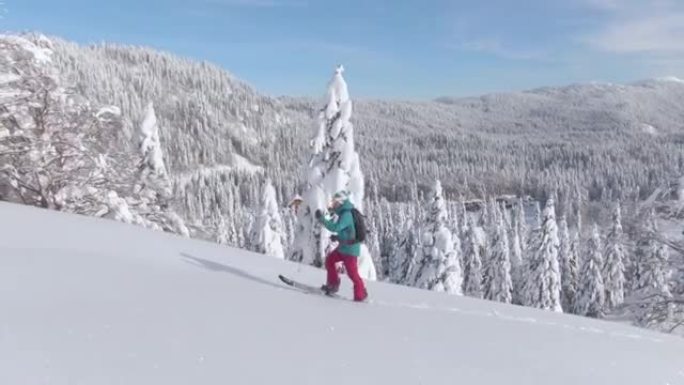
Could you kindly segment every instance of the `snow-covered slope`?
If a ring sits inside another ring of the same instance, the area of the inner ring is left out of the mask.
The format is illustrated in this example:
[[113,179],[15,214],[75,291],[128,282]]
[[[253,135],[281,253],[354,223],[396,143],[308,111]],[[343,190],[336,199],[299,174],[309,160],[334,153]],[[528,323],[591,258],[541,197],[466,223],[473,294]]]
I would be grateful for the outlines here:
[[[323,272],[300,265],[119,223],[0,203],[0,384],[146,384],[347,384],[684,384],[684,340],[622,325],[376,283],[369,284],[373,303],[361,304],[305,294],[281,285],[275,276],[280,272],[313,284],[321,283]],[[347,281],[342,293],[350,295]]]

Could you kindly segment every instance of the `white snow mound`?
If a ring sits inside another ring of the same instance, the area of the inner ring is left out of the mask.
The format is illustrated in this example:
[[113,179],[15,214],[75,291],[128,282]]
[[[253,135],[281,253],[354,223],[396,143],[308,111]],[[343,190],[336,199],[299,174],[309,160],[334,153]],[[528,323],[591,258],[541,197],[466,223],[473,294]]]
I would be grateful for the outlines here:
[[9,73],[0,73],[0,86],[20,80],[22,78],[18,75]]
[[[372,303],[362,304],[303,293],[281,284],[276,275],[281,273],[316,286],[324,280],[323,271],[277,259],[105,220],[59,213],[0,202],[0,384],[124,384],[131,385],[222,384],[324,384],[328,385],[399,384],[622,384],[684,384],[684,340],[619,324],[371,282],[368,286]],[[346,277],[340,294],[352,296]]]
[[652,135],[656,135],[658,134],[658,130],[653,126],[648,124],[643,123],[645,124],[641,124],[641,130],[645,133]]
[[98,119],[101,118],[106,115],[121,116],[121,110],[119,107],[115,106],[105,106],[101,108],[100,108],[96,114],[95,115]]

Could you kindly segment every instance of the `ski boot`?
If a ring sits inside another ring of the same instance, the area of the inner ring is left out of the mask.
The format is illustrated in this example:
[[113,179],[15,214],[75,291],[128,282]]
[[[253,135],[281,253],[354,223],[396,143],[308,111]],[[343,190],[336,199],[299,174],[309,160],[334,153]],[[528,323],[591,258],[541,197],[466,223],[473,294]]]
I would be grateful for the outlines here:
[[321,290],[327,295],[333,295],[337,293],[339,289],[339,286],[333,286],[326,284],[325,284],[321,286]]

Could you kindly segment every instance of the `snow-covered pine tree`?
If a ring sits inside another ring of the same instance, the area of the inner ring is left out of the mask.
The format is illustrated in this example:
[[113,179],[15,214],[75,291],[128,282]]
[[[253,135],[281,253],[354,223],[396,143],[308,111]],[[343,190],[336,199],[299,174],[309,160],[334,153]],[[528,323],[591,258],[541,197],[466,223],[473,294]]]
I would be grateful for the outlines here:
[[417,272],[415,286],[424,289],[447,292],[453,294],[461,294],[461,288],[462,282],[458,252],[455,250],[451,232],[446,226],[447,211],[445,202],[443,198],[441,182],[437,180],[428,199],[426,212],[425,225],[420,251],[422,255],[421,264]]
[[367,210],[366,217],[370,220],[369,229],[370,231],[368,243],[368,248],[373,259],[378,279],[383,281],[389,275],[387,255],[382,248],[381,238],[385,228],[383,208],[381,204],[377,186],[377,180],[371,176],[370,185],[371,194],[367,198],[367,202],[365,206]]
[[433,286],[437,273],[437,269],[439,262],[437,252],[435,249],[435,233],[443,226],[446,219],[446,209],[442,194],[441,183],[437,180],[425,204],[426,207],[424,221],[420,234],[420,247],[417,263],[414,267],[412,274],[413,285],[420,288],[429,289]]
[[575,193],[574,202],[574,209],[576,218],[575,218],[577,225],[577,231],[580,237],[582,236],[582,230],[583,220],[582,211],[584,200],[585,194],[581,187],[577,186],[576,185],[574,195]]
[[368,250],[373,261],[373,265],[376,271],[376,278],[379,280],[385,280],[386,268],[384,265],[385,262],[382,258],[380,247],[379,229],[376,221],[370,221],[368,228],[369,234],[368,233],[367,246]]
[[421,192],[419,191],[418,184],[417,180],[414,179],[412,183],[409,186],[410,189],[409,194],[409,205],[413,208],[413,212],[414,224],[419,225],[423,222],[425,213],[424,214],[421,196]]
[[519,198],[516,205],[515,212],[513,216],[514,220],[514,225],[517,229],[518,235],[520,239],[521,253],[523,260],[526,254],[525,252],[528,242],[528,235],[529,231],[526,218],[524,203],[523,199]]
[[465,243],[466,235],[468,231],[469,225],[468,216],[469,218],[468,212],[465,205],[465,201],[461,199],[460,204],[460,220],[459,237],[461,240],[462,252],[464,252]]
[[140,198],[142,208],[147,218],[154,222],[162,224],[164,229],[189,237],[190,233],[184,222],[173,208],[173,192],[162,153],[158,122],[152,101],[147,106],[145,116],[140,126],[139,135],[139,148],[142,159],[138,167],[138,184],[134,189]]
[[603,252],[600,235],[597,225],[594,223],[591,236],[587,242],[586,254],[582,262],[578,292],[578,296],[576,304],[577,308],[577,314],[583,315],[596,318],[600,318],[604,316],[605,299],[605,289],[601,271],[604,263],[602,252]]
[[463,291],[465,295],[477,298],[483,298],[483,284],[482,260],[485,249],[484,242],[484,235],[478,234],[479,230],[471,217],[467,217],[468,227],[464,241],[464,257]]
[[674,304],[669,302],[673,296],[670,287],[672,273],[669,266],[669,258],[668,247],[664,244],[659,244],[656,248],[655,253],[651,255],[652,258],[647,265],[648,267],[643,273],[641,278],[640,291],[640,297],[645,303],[638,307],[637,322],[644,326],[648,326],[658,323],[665,323],[672,320]]
[[553,199],[549,199],[543,211],[541,218],[541,228],[537,229],[528,249],[529,256],[526,262],[528,274],[524,291],[524,305],[559,312],[563,312],[560,300],[561,284],[561,278],[558,258],[559,240]]
[[486,280],[485,289],[485,299],[508,303],[512,302],[513,285],[511,275],[510,249],[506,227],[504,223],[503,215],[497,215],[494,236],[491,245],[491,257],[485,273],[490,278]]
[[[404,212],[401,207],[392,206],[386,199],[382,199],[379,205],[382,209],[381,211],[382,221],[381,219],[382,227],[379,234],[380,240],[382,257],[385,262],[384,266],[387,268],[387,276],[390,277],[390,281],[394,282],[392,277],[397,277],[398,272],[394,269],[404,263],[397,260],[402,257],[401,245],[405,238],[405,234],[407,226],[407,220]],[[397,210],[397,215],[393,216],[392,212]]]
[[630,266],[629,276],[630,278],[630,291],[636,293],[640,291],[643,287],[643,282],[642,277],[649,268],[649,264],[654,260],[653,256],[656,252],[657,246],[653,234],[658,234],[659,230],[656,221],[654,210],[650,210],[648,214],[646,226],[647,230],[638,235],[637,243]]
[[[360,168],[360,161],[354,145],[354,128],[350,121],[352,110],[352,103],[349,97],[347,84],[342,75],[344,70],[343,66],[338,66],[328,86],[327,103],[319,113],[317,133],[311,142],[312,156],[307,168],[307,183],[298,217],[298,228],[292,259],[317,266],[322,266],[325,256],[331,247],[330,234],[314,219],[315,210],[325,210],[328,202],[335,193],[341,191],[348,191],[352,202],[359,211],[363,213],[364,191],[364,178]],[[362,244],[362,250],[359,259],[359,272],[363,278],[374,280],[376,276],[375,268],[366,244]]]
[[284,250],[283,243],[284,233],[283,224],[276,198],[275,190],[270,179],[264,183],[260,206],[260,212],[254,224],[250,243],[253,250],[257,252],[278,258],[284,258]]
[[445,253],[445,257],[440,264],[437,282],[432,290],[439,292],[444,292],[449,294],[462,295],[462,283],[463,283],[460,258],[460,245],[458,242],[450,243],[450,239],[444,238],[438,239],[438,243],[443,242],[444,246],[451,244],[451,247],[447,246],[445,247],[446,249],[451,248],[451,250]]
[[158,122],[152,101],[147,106],[145,117],[140,127],[140,152],[142,156],[142,160],[139,169],[141,185],[140,188],[145,189],[152,194],[167,198],[171,195],[171,185],[163,156],[159,134]]
[[441,270],[440,277],[441,287],[436,287],[434,291],[442,291],[453,294],[462,295],[463,280],[462,263],[462,247],[458,232],[452,232],[453,251],[447,253],[447,257],[444,264],[444,269]]
[[215,221],[215,242],[220,244],[225,245],[229,243],[229,233],[228,226],[226,222],[224,217],[219,212]]
[[[657,243],[649,233],[646,241],[642,242],[639,249],[639,260],[637,261],[638,271],[636,276],[638,280],[634,286],[634,290],[630,297],[630,302],[636,303],[632,308],[636,324],[643,326],[650,327],[670,321],[672,317],[673,307],[669,301],[672,297],[670,282],[671,273],[669,265],[669,257],[666,245]],[[654,212],[651,210],[649,221],[649,229],[653,234],[657,234],[658,230]]]
[[255,217],[250,209],[240,211],[238,216],[236,219],[236,226],[238,230],[238,247],[244,249],[252,250],[253,248],[251,243],[252,241],[252,237],[251,235],[253,227],[255,223]]
[[485,291],[485,297],[486,295],[486,290],[490,285],[490,281],[492,277],[489,273],[493,258],[493,254],[494,242],[498,235],[498,219],[503,215],[495,199],[492,196],[485,204],[486,209],[483,215],[485,215],[484,227],[485,235],[486,236],[485,251],[482,261],[483,281],[483,287]]
[[577,264],[576,255],[573,255],[572,244],[566,217],[562,216],[559,220],[559,238],[560,242],[559,251],[559,260],[561,271],[561,278],[562,286],[561,301],[563,309],[567,312],[573,311],[576,294]]
[[579,264],[581,252],[581,243],[579,231],[576,231],[573,236],[570,247],[567,266],[568,270],[567,272],[568,280],[563,282],[563,288],[565,297],[568,303],[568,308],[566,309],[568,312],[575,313],[577,308],[576,305],[577,293],[579,281]]
[[522,255],[522,249],[518,226],[514,222],[509,229],[510,257],[511,269],[511,277],[513,285],[512,302],[516,304],[522,304],[522,290],[524,281],[523,278],[523,269],[524,267]]
[[612,219],[612,226],[606,238],[606,247],[604,253],[605,259],[605,263],[603,267],[603,276],[606,295],[606,309],[611,310],[623,303],[624,299],[625,275],[625,268],[624,264],[625,254],[623,243],[623,233],[621,219],[621,212],[620,203],[618,202],[615,207]]
[[228,228],[228,244],[232,245],[232,246],[240,248],[243,241],[242,236],[242,232],[238,230],[238,226],[236,225],[237,221],[235,216],[229,221]]
[[287,251],[291,250],[292,244],[294,240],[295,220],[294,214],[292,210],[288,209],[288,210],[283,211],[281,216],[283,220],[284,228],[285,239],[284,246],[287,255]]
[[408,220],[405,227],[397,230],[401,232],[401,237],[393,248],[393,252],[390,257],[390,282],[407,285],[412,285],[411,272],[415,270],[420,246],[417,235],[418,231],[412,220]]

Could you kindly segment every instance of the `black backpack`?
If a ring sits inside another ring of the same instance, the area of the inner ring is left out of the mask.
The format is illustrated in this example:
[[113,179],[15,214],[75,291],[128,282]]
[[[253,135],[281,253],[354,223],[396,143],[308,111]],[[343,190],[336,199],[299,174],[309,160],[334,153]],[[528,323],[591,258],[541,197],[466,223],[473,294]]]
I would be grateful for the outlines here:
[[365,222],[364,215],[359,211],[355,208],[352,208],[351,211],[352,216],[356,233],[354,242],[358,242],[360,243],[365,241],[367,234],[367,228]]

